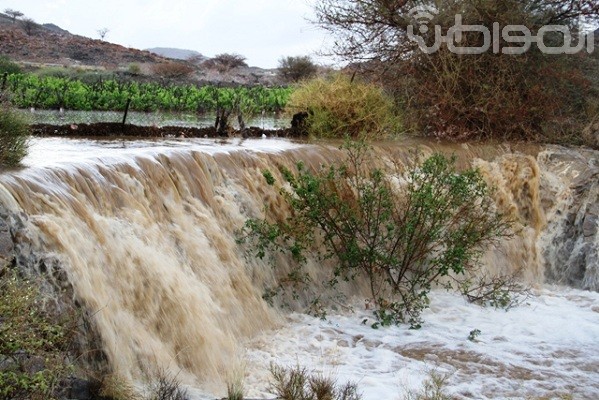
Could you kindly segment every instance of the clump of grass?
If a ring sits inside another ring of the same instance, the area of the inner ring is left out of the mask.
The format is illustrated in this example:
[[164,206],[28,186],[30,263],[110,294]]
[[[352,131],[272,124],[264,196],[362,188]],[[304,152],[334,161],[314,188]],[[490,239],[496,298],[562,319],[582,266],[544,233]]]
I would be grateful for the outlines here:
[[29,136],[29,127],[23,118],[7,105],[0,100],[0,165],[9,166],[17,166],[27,153]]
[[447,380],[449,379],[449,375],[440,373],[434,370],[429,372],[428,378],[423,382],[423,386],[421,390],[417,392],[408,392],[404,399],[407,400],[454,400],[451,396],[446,393]]
[[99,393],[99,397],[113,400],[143,400],[143,397],[139,395],[133,385],[128,382],[120,376],[115,374],[104,376],[101,383],[101,387]]
[[244,398],[245,387],[244,386],[244,376],[245,366],[246,365],[242,364],[237,367],[232,369],[227,379],[227,400],[243,400]]
[[311,374],[305,368],[297,366],[292,368],[287,368],[272,364],[270,370],[272,379],[269,390],[281,400],[360,400],[361,396],[355,383],[349,383],[339,386],[335,380],[329,377]]
[[244,386],[242,381],[238,380],[234,380],[227,382],[227,400],[243,400],[244,398]]
[[188,400],[188,394],[186,390],[182,388],[180,380],[175,376],[163,370],[159,371],[152,387],[151,393],[147,400]]
[[355,137],[366,134],[370,137],[378,137],[398,132],[401,126],[400,121],[396,114],[393,100],[379,86],[354,80],[344,74],[337,74],[330,77],[322,77],[302,82],[291,95],[286,108],[291,115],[300,112],[307,112],[306,128],[309,135],[316,137],[332,138]]

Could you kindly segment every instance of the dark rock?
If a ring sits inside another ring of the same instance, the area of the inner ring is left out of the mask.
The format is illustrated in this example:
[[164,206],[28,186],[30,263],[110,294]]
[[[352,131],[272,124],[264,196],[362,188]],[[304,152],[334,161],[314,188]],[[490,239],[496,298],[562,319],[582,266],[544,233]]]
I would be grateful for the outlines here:
[[30,356],[22,361],[22,368],[25,373],[33,375],[46,369],[46,365],[44,357],[38,356]]
[[66,381],[62,383],[63,388],[63,395],[60,397],[71,400],[100,400],[105,398],[99,395],[101,384],[94,380],[83,379],[75,377],[71,377]]
[[583,235],[586,237],[596,236],[598,228],[599,217],[596,215],[587,214],[584,219],[583,222],[582,227]]

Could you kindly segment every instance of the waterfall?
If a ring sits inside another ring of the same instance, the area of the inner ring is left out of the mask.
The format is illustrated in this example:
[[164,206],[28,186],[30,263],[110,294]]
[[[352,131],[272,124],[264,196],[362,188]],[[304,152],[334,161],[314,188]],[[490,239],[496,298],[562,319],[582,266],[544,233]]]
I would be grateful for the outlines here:
[[[243,340],[280,324],[281,312],[267,305],[261,298],[264,289],[276,280],[272,268],[261,260],[248,260],[235,239],[246,218],[262,216],[265,207],[283,217],[287,212],[275,190],[266,185],[261,171],[303,160],[311,167],[334,161],[341,154],[334,146],[273,141],[270,149],[259,140],[218,147],[184,146],[119,152],[113,147],[106,154],[83,148],[94,156],[69,162],[40,163],[18,171],[0,174],[0,214],[11,228],[19,265],[42,273],[51,270],[58,285],[72,285],[72,297],[91,315],[104,354],[111,370],[128,380],[140,381],[160,368],[175,372],[188,384],[220,383],[242,348]],[[377,146],[382,158],[408,160],[415,145],[425,153],[440,151],[456,154],[463,165],[473,162],[496,188],[497,206],[518,220],[518,235],[484,256],[488,271],[523,271],[522,277],[534,285],[549,280],[599,290],[597,215],[599,189],[596,152],[584,152],[553,147],[513,149],[507,146],[422,144],[408,141]]]

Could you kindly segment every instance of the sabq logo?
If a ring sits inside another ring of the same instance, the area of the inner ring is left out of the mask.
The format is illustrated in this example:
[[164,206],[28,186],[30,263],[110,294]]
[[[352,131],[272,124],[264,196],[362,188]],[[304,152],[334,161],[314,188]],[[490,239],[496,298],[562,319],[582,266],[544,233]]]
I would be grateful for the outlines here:
[[[463,19],[461,14],[455,14],[455,24],[447,30],[447,34],[443,37],[441,25],[434,25],[435,42],[428,47],[423,37],[415,34],[413,25],[407,26],[407,35],[410,40],[417,43],[421,51],[427,54],[432,54],[438,51],[445,42],[449,51],[456,54],[482,54],[492,49],[493,53],[498,54],[518,55],[527,52],[534,42],[541,52],[547,54],[575,54],[586,48],[587,53],[594,52],[594,33],[578,33],[577,45],[573,45],[573,36],[569,28],[563,25],[546,25],[540,28],[536,35],[532,34],[529,28],[523,25],[507,25],[502,28],[498,22],[493,23],[492,30],[483,25],[463,25]],[[428,24],[434,17],[439,12],[431,7],[417,7],[410,10],[409,14],[419,25],[418,32],[425,35],[430,29]],[[483,35],[484,41],[482,45],[473,47],[460,46],[462,35],[467,32],[477,32]],[[564,43],[560,46],[545,46],[545,36],[550,33],[562,33]],[[510,44],[519,44],[515,46],[500,46],[500,38]]]

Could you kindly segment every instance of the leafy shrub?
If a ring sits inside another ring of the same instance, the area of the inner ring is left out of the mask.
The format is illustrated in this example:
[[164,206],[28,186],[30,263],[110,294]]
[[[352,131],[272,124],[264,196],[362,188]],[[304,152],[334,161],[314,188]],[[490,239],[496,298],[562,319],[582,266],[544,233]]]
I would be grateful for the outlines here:
[[0,75],[3,75],[4,73],[11,74],[17,74],[22,72],[21,67],[17,64],[9,59],[8,57],[4,56],[0,56]]
[[138,76],[141,75],[142,71],[141,70],[141,66],[137,63],[130,63],[127,69],[127,73],[134,76]]
[[340,386],[332,379],[310,374],[306,369],[298,366],[293,368],[287,368],[276,365],[271,365],[270,369],[272,380],[270,386],[271,392],[276,395],[278,399],[285,400],[360,400],[361,396],[358,392],[357,385],[350,383]]
[[29,132],[29,128],[23,118],[5,104],[0,102],[0,165],[11,166],[17,166],[27,153]]
[[286,82],[297,82],[301,80],[313,77],[317,73],[318,69],[317,65],[313,62],[309,56],[289,56],[279,59],[278,73]]
[[392,99],[385,94],[382,89],[374,85],[351,80],[348,76],[337,74],[331,77],[309,80],[299,85],[291,95],[286,109],[289,113],[308,112],[306,123],[308,134],[318,137],[334,137],[341,138],[347,136],[357,137],[361,135],[378,136],[395,133],[399,128],[399,121],[395,113],[395,109]]
[[[421,164],[394,177],[376,167],[375,160],[364,143],[348,143],[344,145],[347,161],[311,173],[300,161],[296,174],[282,166],[281,172],[287,184],[279,191],[292,213],[285,221],[247,220],[244,232],[252,242],[256,256],[262,258],[273,248],[286,252],[298,263],[283,281],[304,284],[309,278],[303,268],[306,251],[320,251],[322,259],[331,259],[334,266],[327,285],[335,287],[340,280],[350,281],[359,276],[367,279],[376,316],[381,324],[408,322],[414,327],[420,327],[420,314],[428,305],[428,292],[444,278],[446,287],[468,294],[474,291],[479,301],[490,299],[500,305],[506,293],[502,279],[494,278],[493,284],[473,284],[472,278],[479,267],[479,257],[496,239],[509,235],[510,225],[495,209],[495,204],[489,195],[491,191],[477,170],[456,171],[453,159],[436,153]],[[264,175],[268,184],[276,184],[274,176],[269,170]],[[313,243],[324,242],[324,250],[314,249]]]

